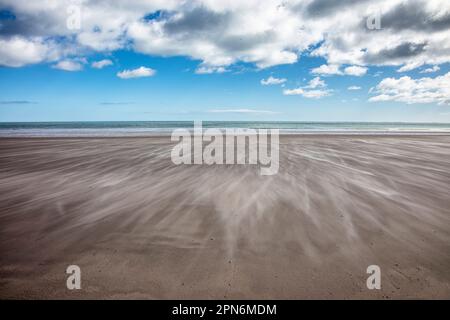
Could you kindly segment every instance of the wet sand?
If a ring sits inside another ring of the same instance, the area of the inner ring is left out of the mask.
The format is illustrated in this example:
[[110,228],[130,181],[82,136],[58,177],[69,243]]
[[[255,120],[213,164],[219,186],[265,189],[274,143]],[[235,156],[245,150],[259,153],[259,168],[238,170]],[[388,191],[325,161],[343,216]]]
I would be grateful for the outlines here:
[[[0,298],[70,299],[75,298],[222,299],[259,298],[299,299],[310,298],[331,299],[450,298],[450,136],[328,136],[281,136],[279,174],[261,177],[257,165],[173,165],[170,159],[171,144],[167,137],[129,138],[0,139]],[[66,267],[74,264],[80,266],[82,290],[69,291],[66,287]],[[373,263],[381,267],[381,290],[368,290],[366,268]]]

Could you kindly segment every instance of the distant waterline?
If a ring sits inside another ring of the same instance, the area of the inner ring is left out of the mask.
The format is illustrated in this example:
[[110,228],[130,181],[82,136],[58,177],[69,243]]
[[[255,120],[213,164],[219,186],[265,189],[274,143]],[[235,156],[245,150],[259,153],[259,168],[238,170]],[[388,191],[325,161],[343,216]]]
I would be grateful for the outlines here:
[[[100,121],[98,122],[28,122],[0,123],[0,137],[33,137],[98,136],[131,136],[168,135],[176,128],[193,128],[193,121]],[[270,121],[203,121],[203,129],[216,128],[222,129],[228,128],[275,129],[279,129],[281,134],[292,134],[325,133],[329,134],[338,133],[356,134],[361,133],[365,134],[370,133],[376,134],[391,133],[450,133],[450,123],[423,123],[381,122],[296,122]]]

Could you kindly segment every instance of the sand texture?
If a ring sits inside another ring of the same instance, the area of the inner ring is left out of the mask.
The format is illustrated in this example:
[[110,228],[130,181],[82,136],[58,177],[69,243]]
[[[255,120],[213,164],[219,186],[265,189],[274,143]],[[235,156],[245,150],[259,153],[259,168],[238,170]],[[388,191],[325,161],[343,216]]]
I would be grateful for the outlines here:
[[[174,165],[170,159],[171,143],[167,137],[129,138],[0,139],[0,298],[72,298],[219,299],[262,298],[299,299],[308,298],[331,299],[450,298],[450,136],[281,136],[279,174],[263,177],[255,165]],[[66,267],[73,264],[80,266],[82,274],[82,290],[69,291],[66,287]],[[382,274],[382,290],[368,290],[366,268],[373,264],[380,266]]]

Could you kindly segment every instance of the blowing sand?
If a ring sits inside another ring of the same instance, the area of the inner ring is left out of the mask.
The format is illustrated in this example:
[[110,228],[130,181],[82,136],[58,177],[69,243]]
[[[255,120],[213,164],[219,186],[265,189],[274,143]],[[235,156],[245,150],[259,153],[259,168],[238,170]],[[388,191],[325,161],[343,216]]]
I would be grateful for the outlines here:
[[[389,298],[450,298],[450,136],[281,136],[280,141],[280,172],[273,176],[260,176],[258,167],[250,165],[173,165],[170,159],[171,144],[167,137],[131,138],[0,139],[0,298],[207,298],[227,299],[252,298],[322,298],[376,299]],[[69,291],[66,287],[66,267],[73,264],[80,266],[82,290]],[[368,290],[366,268],[373,263],[381,267],[381,290]]]

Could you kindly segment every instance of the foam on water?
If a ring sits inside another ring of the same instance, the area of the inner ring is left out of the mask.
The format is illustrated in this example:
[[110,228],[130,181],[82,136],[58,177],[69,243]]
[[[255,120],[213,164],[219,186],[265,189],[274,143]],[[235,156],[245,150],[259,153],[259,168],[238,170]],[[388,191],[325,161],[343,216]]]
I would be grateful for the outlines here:
[[[175,129],[180,128],[193,129],[193,122],[189,121],[102,121],[100,122],[56,122],[0,123],[0,137],[108,137],[169,135]],[[223,129],[232,128],[266,129],[280,129],[281,134],[355,134],[407,134],[426,133],[437,134],[450,133],[450,123],[382,123],[360,122],[288,122],[276,121],[272,122],[258,121],[206,121],[202,123],[204,129],[213,128]]]

